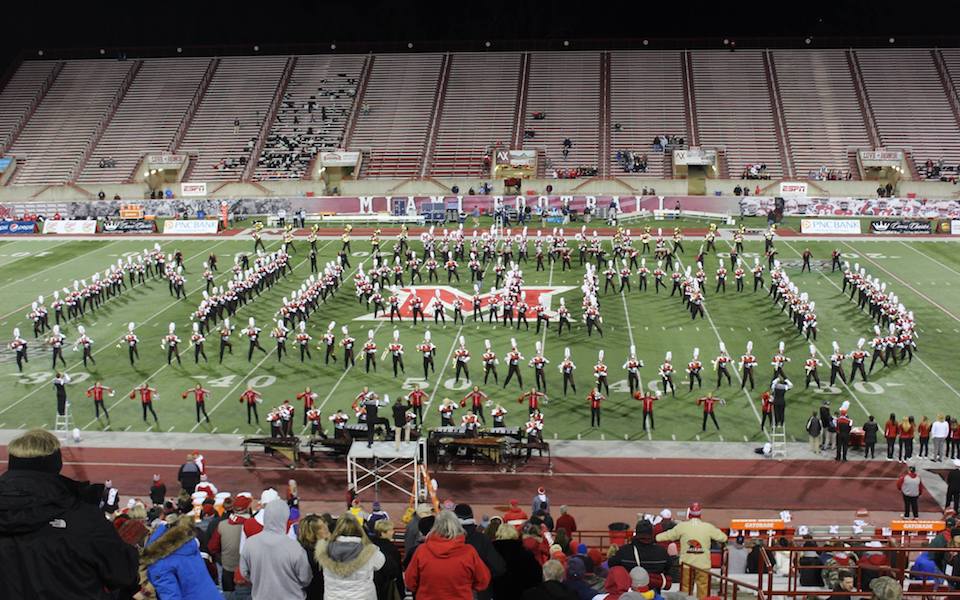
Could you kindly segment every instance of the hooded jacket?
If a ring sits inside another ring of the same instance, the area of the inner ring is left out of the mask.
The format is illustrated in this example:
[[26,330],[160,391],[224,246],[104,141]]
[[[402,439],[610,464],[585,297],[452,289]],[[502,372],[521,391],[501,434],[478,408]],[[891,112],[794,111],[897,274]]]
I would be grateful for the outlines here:
[[465,543],[463,535],[448,540],[431,533],[417,550],[404,573],[404,580],[408,589],[412,591],[418,600],[472,600],[473,592],[486,589],[490,583],[490,572],[473,547]]
[[242,576],[252,583],[252,595],[254,600],[301,600],[305,598],[304,589],[310,584],[313,575],[305,551],[296,540],[291,539],[286,533],[286,527],[290,512],[286,503],[280,500],[275,500],[267,503],[263,511],[263,531],[252,537],[246,539],[240,554],[240,571]]
[[122,541],[115,530],[103,517],[95,502],[86,504],[82,498],[87,485],[56,474],[38,471],[13,469],[0,476],[0,565],[0,587],[7,598],[56,598],[60,600],[109,598],[103,588],[112,589],[133,586],[137,583],[137,550]]
[[657,541],[680,541],[680,563],[687,564],[703,569],[711,569],[711,541],[726,543],[728,538],[725,533],[713,525],[698,518],[692,518],[679,524],[675,527],[656,536]]
[[333,541],[321,540],[317,543],[315,558],[324,575],[325,589],[324,600],[377,600],[377,594],[374,582],[374,573],[385,565],[385,557],[375,544],[363,544],[360,537],[342,536]]
[[190,517],[183,517],[174,525],[161,524],[151,535],[140,559],[141,568],[145,570],[148,579],[155,589],[157,597],[163,600],[220,600],[222,596],[214,583],[200,554],[194,526]]
[[601,596],[604,600],[619,600],[621,596],[631,590],[632,581],[630,576],[626,569],[622,567],[612,567],[606,579],[604,587],[605,595]]

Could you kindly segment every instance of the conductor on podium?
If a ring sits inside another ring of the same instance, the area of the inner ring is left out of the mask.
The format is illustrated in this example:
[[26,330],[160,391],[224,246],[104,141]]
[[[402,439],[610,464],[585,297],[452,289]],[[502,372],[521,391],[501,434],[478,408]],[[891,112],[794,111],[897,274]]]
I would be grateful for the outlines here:
[[386,418],[378,418],[378,407],[389,405],[389,399],[386,395],[382,403],[375,393],[368,393],[365,398],[363,403],[366,410],[367,438],[368,447],[372,447],[374,436],[376,426],[381,423],[385,425],[389,428],[389,424]]

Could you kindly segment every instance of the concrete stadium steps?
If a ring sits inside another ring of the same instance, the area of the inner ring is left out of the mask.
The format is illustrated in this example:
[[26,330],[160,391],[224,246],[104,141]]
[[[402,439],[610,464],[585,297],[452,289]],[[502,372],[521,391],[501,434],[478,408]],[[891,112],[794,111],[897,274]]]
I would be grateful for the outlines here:
[[[611,53],[611,73],[610,88],[611,110],[610,126],[611,144],[611,176],[624,176],[623,169],[616,161],[617,150],[647,153],[648,167],[646,173],[629,173],[630,176],[655,178],[670,177],[671,161],[667,154],[652,151],[653,137],[660,135],[679,135],[690,140],[685,112],[681,53],[677,51],[624,51]],[[614,127],[618,122],[622,126],[618,132]]]
[[[341,148],[349,115],[352,110],[365,57],[361,55],[318,55],[314,56],[299,56],[259,157],[254,177],[256,180],[302,178],[314,157],[319,152]],[[289,157],[289,166],[272,166],[267,162],[270,157],[278,158]],[[287,148],[282,139],[300,139],[292,148]],[[308,113],[307,102],[313,102],[313,111]],[[326,119],[321,118],[325,111]]]
[[84,158],[88,145],[102,127],[125,79],[137,61],[96,60],[79,60],[67,62],[18,138],[9,150],[24,162],[14,176],[14,184],[31,184],[65,183],[70,180],[73,171]]
[[807,178],[810,172],[825,166],[831,169],[849,170],[848,150],[871,146],[844,50],[776,50],[771,53],[778,77],[780,95],[796,173],[799,178]]
[[947,97],[930,49],[868,49],[854,51],[861,69],[869,102],[875,116],[882,146],[909,150],[916,164],[921,167],[928,159],[935,161],[942,157],[951,165],[960,164],[960,129]]
[[349,150],[370,150],[361,169],[361,177],[419,177],[434,108],[444,54],[376,55],[361,104],[369,106],[369,114],[358,113]]
[[512,130],[517,110],[517,90],[519,82],[522,53],[461,53],[452,55],[451,68],[429,168],[430,175],[448,177],[452,176],[483,177],[488,176],[483,164],[483,157],[491,146],[498,144],[510,146]]
[[0,94],[0,150],[7,148],[20,130],[25,120],[29,118],[33,110],[45,91],[45,87],[57,73],[62,63],[55,61],[27,61],[22,63]]
[[[184,114],[197,91],[211,59],[205,58],[146,59],[78,178],[79,183],[109,183],[130,178],[145,153],[167,152]],[[99,168],[99,161],[110,157],[117,162],[115,168]]]
[[[579,167],[599,167],[601,93],[601,52],[537,52],[530,54],[530,69],[527,100],[525,112],[525,129],[536,133],[532,139],[523,139],[523,148],[542,150],[541,164],[548,165],[554,169],[563,169]],[[562,141],[569,137],[573,145],[566,159],[562,153]],[[544,120],[533,120],[532,115],[535,111],[547,113]]]
[[[233,57],[222,58],[185,136],[177,151],[181,153],[189,153],[196,156],[189,175],[192,180],[205,181],[239,180],[244,170],[242,166],[232,169],[217,169],[216,166],[221,159],[249,160],[254,145],[251,141],[259,135],[262,121],[266,118],[273,98],[287,62],[287,57]],[[234,127],[235,118],[240,121],[239,129]]]
[[784,173],[771,98],[766,78],[763,51],[742,50],[737,52],[715,51],[692,51],[691,57],[700,144],[705,147],[725,147],[731,177],[738,177],[747,164],[764,163],[767,167],[767,173],[774,178],[782,177]]

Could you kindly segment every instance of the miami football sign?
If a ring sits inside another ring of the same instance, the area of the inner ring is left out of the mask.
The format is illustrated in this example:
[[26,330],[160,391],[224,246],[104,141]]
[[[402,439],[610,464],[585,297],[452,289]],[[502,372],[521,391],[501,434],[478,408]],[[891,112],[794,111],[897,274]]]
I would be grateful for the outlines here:
[[[462,310],[466,318],[471,315],[474,308],[472,295],[450,286],[412,286],[398,289],[396,293],[400,301],[399,310],[402,318],[412,318],[413,314],[412,304],[415,297],[421,299],[424,312],[432,316],[432,304],[438,295],[446,313],[452,313],[454,302],[458,299],[463,303]],[[529,306],[526,316],[530,319],[536,319],[536,312],[534,308],[538,303],[543,305],[551,318],[555,316],[553,308],[554,298],[575,289],[573,286],[527,286],[523,288],[526,293],[525,301]],[[378,313],[375,318],[372,312],[354,319],[364,321],[389,320],[389,307],[385,293],[386,313]],[[479,296],[480,309],[485,313],[492,296],[489,292]]]

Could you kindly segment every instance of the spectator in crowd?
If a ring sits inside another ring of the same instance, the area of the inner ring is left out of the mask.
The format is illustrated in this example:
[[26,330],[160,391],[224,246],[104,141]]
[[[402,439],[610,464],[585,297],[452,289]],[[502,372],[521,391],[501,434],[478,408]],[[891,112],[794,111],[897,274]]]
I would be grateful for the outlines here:
[[944,455],[944,450],[945,442],[949,434],[949,424],[946,422],[943,414],[938,414],[935,420],[932,424],[930,434],[932,439],[933,449],[933,462],[942,462]]
[[900,476],[897,482],[897,488],[902,494],[904,505],[904,518],[909,518],[912,512],[913,518],[918,518],[918,499],[924,490],[915,466],[910,466],[907,472]]
[[819,442],[822,431],[822,426],[818,415],[815,410],[811,415],[806,424],[806,430],[811,452],[815,454],[820,454],[820,449]]
[[[697,596],[701,600],[709,594],[707,571],[711,568],[710,555],[711,541],[727,542],[727,535],[713,525],[701,520],[702,510],[700,503],[694,502],[688,509],[688,520],[679,524],[675,527],[656,536],[656,541],[680,541],[680,559],[683,569],[681,577],[681,590],[691,595],[695,583]],[[694,567],[701,570],[695,571]]]
[[597,593],[586,581],[586,568],[583,557],[577,556],[573,556],[568,560],[565,580],[564,585],[575,594],[578,600],[591,600]]
[[863,552],[859,563],[860,573],[859,581],[860,589],[866,591],[873,579],[883,576],[888,575],[890,571],[890,564],[886,554],[882,549],[883,545],[880,541],[874,540],[865,544],[870,550]]
[[149,491],[149,496],[153,505],[156,506],[163,504],[166,496],[166,486],[161,480],[160,474],[153,474],[153,482]]
[[[494,548],[493,543],[482,531],[478,530],[471,507],[466,504],[457,504],[454,510],[465,533],[465,542],[474,548],[481,559],[490,572],[492,579],[505,573],[506,567],[503,559]],[[489,590],[484,590],[477,593],[479,599],[490,598]]]
[[419,523],[421,518],[433,516],[431,508],[428,504],[420,504],[415,511],[405,529],[404,538],[404,554],[408,557],[412,555],[414,549],[418,543],[419,531]]
[[523,525],[521,529],[521,541],[523,545],[534,557],[541,565],[549,559],[550,555],[550,544],[543,534],[540,526],[531,522]]
[[310,514],[299,520],[298,529],[298,540],[305,553],[312,572],[312,579],[305,591],[307,600],[324,600],[324,578],[314,555],[318,541],[328,539],[330,534],[326,521],[320,515]]
[[183,490],[188,494],[192,494],[196,490],[196,486],[200,483],[201,477],[200,467],[196,463],[192,454],[188,454],[186,460],[180,468],[178,474],[178,479]]
[[286,531],[291,511],[286,503],[278,498],[267,502],[263,510],[263,530],[252,537],[248,537],[244,542],[240,554],[240,574],[251,582],[253,600],[268,599],[305,599],[305,588],[309,587],[312,577],[310,565],[300,544],[288,536]]
[[738,535],[733,543],[728,544],[727,555],[728,572],[731,574],[741,574],[746,573],[746,564],[749,551],[744,547],[744,535]]
[[447,509],[437,515],[433,527],[423,543],[414,554],[404,573],[404,582],[418,600],[473,600],[473,592],[487,589],[490,583],[490,573],[473,547],[465,543],[465,533],[456,515]]
[[[745,571],[746,573],[755,574],[759,572],[761,567],[763,548],[764,544],[762,539],[755,539],[746,560]],[[775,567],[776,563],[776,556],[772,553],[767,553],[772,567]]]
[[[804,550],[798,560],[799,566],[799,577],[800,585],[810,587],[823,587],[822,569],[823,565],[818,554],[814,551],[810,550]],[[816,542],[810,540],[804,543],[804,547],[816,547]]]
[[902,584],[894,578],[887,576],[883,576],[875,579],[870,582],[869,587],[872,593],[872,600],[901,600],[903,592]]
[[649,520],[643,519],[636,524],[635,533],[632,541],[620,547],[616,554],[609,561],[610,566],[622,566],[629,571],[637,566],[643,567],[650,577],[650,587],[658,591],[662,589],[669,589],[671,584],[669,573],[672,567],[673,557],[669,556],[665,547],[656,543],[654,539],[653,526]]
[[577,594],[563,584],[565,567],[557,560],[549,560],[543,565],[542,572],[543,580],[541,584],[524,592],[522,596],[522,600],[578,600]]
[[632,580],[628,571],[622,567],[618,566],[610,569],[605,582],[604,588],[604,592],[595,596],[594,600],[619,600],[626,592],[630,591]]
[[377,592],[377,600],[392,600],[405,597],[405,590],[401,565],[402,560],[399,551],[393,543],[394,523],[388,520],[382,519],[374,523],[374,531],[370,541],[381,551],[385,558],[384,565],[374,573],[374,582]]
[[318,564],[324,576],[325,600],[375,600],[377,596],[374,581],[374,573],[385,565],[386,559],[377,546],[373,544],[364,532],[356,518],[349,514],[343,514],[340,518],[334,531],[329,540],[320,540],[317,545],[315,555]]
[[856,569],[857,560],[855,555],[841,548],[830,553],[825,562],[822,574],[825,587],[832,589],[836,589],[840,584],[843,573]]
[[213,580],[201,555],[192,516],[186,515],[177,518],[171,516],[172,522],[161,523],[150,536],[147,545],[140,558],[141,569],[146,570],[147,580],[158,598],[181,598],[195,600],[214,600],[222,597]]
[[240,492],[234,499],[232,509],[224,512],[226,517],[217,524],[211,536],[208,548],[217,558],[222,568],[221,587],[224,592],[234,593],[235,589],[235,572],[239,566],[240,556],[240,545],[244,523],[250,516],[250,506],[253,498],[249,492]]
[[831,589],[835,592],[855,592],[856,590],[853,572],[846,570],[844,570],[839,572],[838,580]]
[[517,526],[528,520],[529,516],[519,507],[519,502],[512,498],[509,502],[509,507],[503,516],[503,521],[506,523]]
[[541,511],[548,513],[549,511],[549,501],[544,487],[539,487],[536,494],[533,499],[531,514],[536,514]]
[[[8,598],[33,598],[82,599],[110,597],[105,591],[135,586],[137,579],[137,553],[133,546],[125,544],[97,506],[102,487],[72,480],[60,475],[62,460],[59,441],[49,431],[31,430],[12,440],[8,446],[8,470],[0,476],[0,561],[5,567],[0,572],[0,587]],[[29,549],[29,569],[12,567],[24,563],[25,549]]]
[[371,513],[367,516],[366,524],[367,530],[371,532],[376,522],[382,520],[389,520],[389,514],[383,510],[380,501],[374,501],[371,506]]
[[494,598],[508,600],[519,599],[525,590],[539,585],[542,577],[540,564],[528,550],[523,547],[516,528],[503,522],[497,530],[496,539],[493,544],[494,548],[504,561],[506,568],[504,574],[492,580],[490,587]]
[[557,519],[555,525],[557,529],[565,529],[568,533],[572,534],[577,531],[577,526],[575,518],[568,513],[568,507],[562,504],[559,508],[560,515]]

